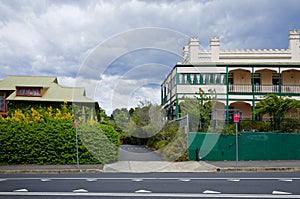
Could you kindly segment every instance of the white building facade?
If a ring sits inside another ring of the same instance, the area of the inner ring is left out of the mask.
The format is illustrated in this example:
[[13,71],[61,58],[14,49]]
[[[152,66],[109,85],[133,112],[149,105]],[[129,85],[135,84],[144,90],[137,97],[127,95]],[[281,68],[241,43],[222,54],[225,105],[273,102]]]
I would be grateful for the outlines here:
[[251,113],[255,110],[255,104],[262,99],[269,93],[274,93],[283,96],[290,96],[300,101],[300,30],[293,30],[289,32],[289,43],[287,49],[257,49],[235,50],[220,50],[220,41],[218,37],[212,37],[210,41],[210,50],[204,50],[200,48],[199,39],[196,37],[190,38],[188,45],[183,47],[183,62],[177,63],[161,85],[161,105],[168,111],[169,119],[179,118],[180,112],[180,103],[184,97],[195,97],[201,88],[208,96],[213,91],[215,98],[215,109],[226,110],[224,115],[228,119],[228,110],[233,109],[237,109],[242,111],[244,119],[250,119],[255,120],[255,116]]

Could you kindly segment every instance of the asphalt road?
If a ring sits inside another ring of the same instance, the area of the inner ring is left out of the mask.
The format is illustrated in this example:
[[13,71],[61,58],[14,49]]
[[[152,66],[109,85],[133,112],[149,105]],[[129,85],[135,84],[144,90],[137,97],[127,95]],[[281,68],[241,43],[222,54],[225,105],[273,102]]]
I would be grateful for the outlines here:
[[0,198],[48,198],[52,199],[65,198],[156,198],[253,198],[300,198],[300,173],[269,173],[264,173],[157,173],[137,174],[121,173],[115,174],[111,173],[95,174],[79,174],[57,175],[52,174],[44,175],[0,175]]
[[121,145],[120,147],[120,151],[119,160],[122,161],[162,161],[162,159],[160,155],[148,148],[144,146],[134,145]]

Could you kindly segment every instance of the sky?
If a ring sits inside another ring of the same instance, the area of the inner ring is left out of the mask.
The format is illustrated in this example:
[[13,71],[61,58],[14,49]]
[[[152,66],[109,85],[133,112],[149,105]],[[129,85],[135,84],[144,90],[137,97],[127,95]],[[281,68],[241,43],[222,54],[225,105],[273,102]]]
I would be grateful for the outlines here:
[[164,0],[131,0],[127,1],[121,0],[111,1],[79,0],[0,0],[0,80],[9,75],[57,76],[59,83],[64,86],[76,86],[85,88],[87,96],[97,101],[108,115],[116,108],[130,108],[145,100],[160,104],[160,85],[176,63],[182,61],[182,47],[188,43],[188,37],[199,36],[201,48],[209,49],[209,39],[213,36],[219,36],[221,40],[221,49],[248,49],[271,48],[275,49],[288,48],[288,30],[300,29],[300,8],[298,0],[177,0],[172,1]]

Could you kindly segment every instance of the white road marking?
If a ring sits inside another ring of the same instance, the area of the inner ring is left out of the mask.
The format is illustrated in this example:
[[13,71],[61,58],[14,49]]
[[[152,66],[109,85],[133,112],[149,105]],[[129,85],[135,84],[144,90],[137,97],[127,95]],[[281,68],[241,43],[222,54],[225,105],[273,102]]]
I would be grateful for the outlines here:
[[0,192],[0,196],[78,196],[101,197],[148,197],[155,198],[153,197],[175,198],[181,198],[179,197],[186,198],[296,198],[300,199],[300,195],[289,195],[259,194],[212,194],[190,193],[102,193],[104,192],[100,193],[95,192],[89,193],[84,192],[84,193],[62,192]]
[[135,191],[135,193],[152,193],[152,191],[148,190],[142,190],[144,189]]
[[97,178],[87,178],[86,181],[91,182],[97,181]]
[[226,181],[235,182],[240,182],[240,179],[229,179]]
[[292,193],[280,191],[274,190],[272,193],[272,194],[277,195],[288,195],[292,194]]
[[[285,179],[292,180],[300,180],[300,178],[237,178],[240,180],[281,180]],[[102,180],[130,180],[135,179],[137,178],[127,177],[113,177],[103,178],[99,177],[101,178],[95,178],[93,179]],[[225,178],[227,177],[221,178],[208,178],[210,177],[204,178],[206,177],[202,178],[200,177],[198,178],[189,178],[187,179],[194,180],[225,180],[236,179],[234,178],[229,178],[231,177]],[[176,178],[172,177],[168,178],[147,177],[141,179],[146,180],[178,180],[183,178]],[[50,178],[48,179],[55,180],[85,180],[88,178],[84,177],[82,178]],[[6,180],[40,180],[44,178],[42,178],[6,178]]]
[[[300,178],[237,178],[240,180],[284,180],[282,179],[291,180],[300,180]],[[110,178],[94,178],[92,179],[103,180],[130,180],[135,179],[137,178],[127,177],[129,178],[123,177],[125,178],[119,177],[114,178],[112,177]],[[237,179],[235,178],[189,178],[187,179],[194,180],[228,180]],[[163,178],[149,177],[141,178],[141,179],[146,180],[175,180],[184,179],[182,178]],[[85,180],[88,178],[50,178],[48,179],[55,180]],[[6,178],[6,180],[40,180],[44,178],[42,178]]]
[[19,189],[17,190],[12,191],[14,192],[28,192],[28,190],[26,189]]
[[47,182],[52,180],[50,179],[47,178],[43,179],[39,179],[43,182]]
[[6,179],[2,178],[1,180],[0,178],[0,183],[2,181],[6,181]]
[[84,189],[76,189],[78,190],[73,190],[73,193],[87,193],[88,191]]
[[187,178],[186,178],[183,178],[179,179],[179,181],[186,182],[188,182],[192,180]]
[[292,182],[294,180],[292,179],[277,179],[280,181],[288,182]]
[[205,194],[220,194],[221,192],[210,190],[206,190],[201,193]]
[[132,181],[136,182],[140,182],[144,180],[140,178],[134,178],[136,179],[132,179]]

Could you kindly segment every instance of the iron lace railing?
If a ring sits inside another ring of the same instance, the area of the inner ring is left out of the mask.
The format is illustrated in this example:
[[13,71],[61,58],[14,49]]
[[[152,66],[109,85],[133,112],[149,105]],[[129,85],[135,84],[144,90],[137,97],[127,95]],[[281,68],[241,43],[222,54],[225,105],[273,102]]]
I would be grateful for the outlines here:
[[228,91],[234,93],[253,93],[251,92],[258,93],[293,93],[300,93],[300,85],[260,85],[242,84],[230,84],[228,87]]

